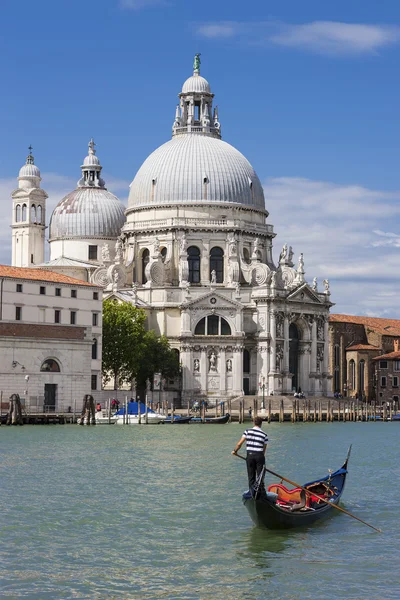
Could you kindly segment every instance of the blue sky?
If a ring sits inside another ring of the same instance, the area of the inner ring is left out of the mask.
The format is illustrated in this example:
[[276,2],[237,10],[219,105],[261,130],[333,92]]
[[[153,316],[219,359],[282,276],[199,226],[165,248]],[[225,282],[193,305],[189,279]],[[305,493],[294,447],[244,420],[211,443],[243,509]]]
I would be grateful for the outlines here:
[[399,293],[400,211],[399,153],[400,127],[399,123],[400,3],[391,0],[337,1],[333,3],[310,0],[213,0],[98,0],[94,2],[41,0],[2,0],[0,8],[0,58],[2,75],[0,157],[0,261],[10,263],[10,193],[29,146],[33,145],[36,162],[42,171],[42,185],[50,195],[48,217],[57,201],[75,186],[90,137],[94,136],[108,188],[126,202],[129,183],[148,154],[170,137],[177,95],[184,80],[190,75],[194,53],[201,52],[202,74],[209,80],[220,111],[223,138],[243,152],[255,168],[264,185],[269,219],[276,229],[275,258],[286,241],[293,246],[296,254],[304,253],[307,280],[329,278],[336,312],[400,317]]

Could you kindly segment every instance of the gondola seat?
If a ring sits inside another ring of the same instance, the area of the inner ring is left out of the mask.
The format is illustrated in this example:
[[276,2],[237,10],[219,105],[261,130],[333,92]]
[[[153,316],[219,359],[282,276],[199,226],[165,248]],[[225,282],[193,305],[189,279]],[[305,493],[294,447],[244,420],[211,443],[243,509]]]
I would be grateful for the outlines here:
[[292,503],[298,503],[302,502],[305,494],[301,488],[295,488],[290,490],[286,488],[283,484],[273,484],[268,487],[268,492],[276,493],[278,496],[278,500],[283,502]]

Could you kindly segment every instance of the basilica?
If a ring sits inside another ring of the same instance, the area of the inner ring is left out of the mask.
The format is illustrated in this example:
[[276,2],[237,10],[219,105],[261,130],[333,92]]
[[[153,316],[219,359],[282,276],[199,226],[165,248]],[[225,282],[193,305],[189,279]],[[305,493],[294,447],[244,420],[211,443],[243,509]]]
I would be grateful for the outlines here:
[[[250,163],[239,151],[223,140],[219,114],[209,82],[200,73],[200,57],[196,54],[192,74],[182,86],[172,126],[172,138],[148,156],[132,180],[127,208],[107,188],[101,176],[102,168],[92,139],[81,168],[82,174],[75,189],[61,200],[51,215],[49,227],[50,258],[44,261],[46,193],[41,187],[40,173],[31,152],[20,172],[18,189],[13,193],[12,265],[52,271],[103,287],[103,297],[130,303],[146,311],[148,328],[167,336],[171,345],[179,354],[182,371],[179,391],[183,400],[196,398],[221,399],[249,395],[287,394],[300,389],[308,395],[325,395],[330,391],[328,321],[331,306],[329,280],[306,282],[304,257],[286,243],[274,249],[275,231],[269,220],[262,185]],[[166,381],[164,386],[171,399],[177,395],[178,382]]]

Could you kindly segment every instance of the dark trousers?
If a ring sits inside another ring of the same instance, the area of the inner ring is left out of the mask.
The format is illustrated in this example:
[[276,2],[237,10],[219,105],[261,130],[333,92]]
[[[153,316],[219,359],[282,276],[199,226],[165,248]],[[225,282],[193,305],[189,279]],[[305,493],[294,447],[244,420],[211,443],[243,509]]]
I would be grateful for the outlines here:
[[246,461],[247,465],[249,488],[251,492],[254,485],[262,470],[265,463],[265,456],[263,452],[247,452],[247,456]]

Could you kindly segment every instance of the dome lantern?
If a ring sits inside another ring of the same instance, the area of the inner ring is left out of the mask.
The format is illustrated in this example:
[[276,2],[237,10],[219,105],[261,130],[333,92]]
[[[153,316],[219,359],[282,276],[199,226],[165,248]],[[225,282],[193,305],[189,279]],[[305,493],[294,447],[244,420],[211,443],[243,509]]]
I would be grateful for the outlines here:
[[20,169],[19,174],[18,180],[19,184],[19,188],[39,188],[40,186],[41,176],[39,168],[34,164],[34,157],[32,154],[32,147],[30,144],[29,148],[29,155],[27,156],[25,165]]
[[213,109],[212,104],[214,95],[211,93],[211,89],[208,81],[200,75],[200,53],[195,55],[193,67],[193,75],[184,82],[181,93],[179,94],[180,102],[176,109],[175,120],[173,126],[173,136],[191,133],[198,133],[219,138],[221,137],[220,128],[216,112],[213,113]]
[[89,143],[89,149],[81,167],[82,171],[82,176],[78,183],[78,187],[63,198],[54,209],[51,219],[49,242],[64,238],[73,239],[82,239],[86,238],[99,239],[117,239],[125,222],[125,208],[118,198],[108,191],[101,176],[102,167],[96,154],[94,141],[92,138]]

